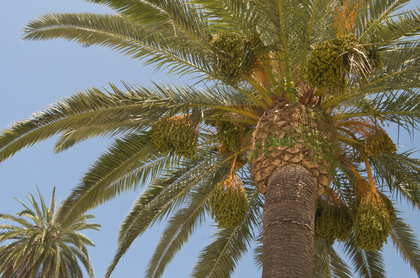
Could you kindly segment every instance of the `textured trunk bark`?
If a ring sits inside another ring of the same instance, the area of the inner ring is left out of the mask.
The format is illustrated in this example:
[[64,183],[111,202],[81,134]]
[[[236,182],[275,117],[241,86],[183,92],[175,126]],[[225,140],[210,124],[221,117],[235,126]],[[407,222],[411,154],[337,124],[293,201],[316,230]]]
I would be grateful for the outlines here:
[[290,165],[278,169],[274,171],[269,180],[266,194],[264,207],[263,242],[263,278],[279,278],[283,277],[292,278],[313,278],[314,229],[315,206],[316,192],[316,180],[310,172],[301,166],[295,165]]

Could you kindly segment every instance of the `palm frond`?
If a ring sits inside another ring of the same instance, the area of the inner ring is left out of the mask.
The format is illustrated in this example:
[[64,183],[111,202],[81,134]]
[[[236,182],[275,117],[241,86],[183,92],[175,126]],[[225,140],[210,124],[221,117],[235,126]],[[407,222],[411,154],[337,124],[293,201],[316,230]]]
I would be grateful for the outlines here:
[[309,0],[305,1],[301,1],[296,9],[296,18],[295,22],[299,31],[300,36],[296,36],[295,41],[296,47],[293,49],[297,56],[299,54],[301,59],[299,68],[300,72],[299,75],[302,76],[304,75],[309,52],[311,51],[313,46],[332,37],[334,34],[326,31],[329,29],[333,29],[329,25],[332,21],[333,12],[336,7],[330,0]]
[[342,94],[329,98],[322,106],[326,108],[338,105],[346,106],[354,104],[359,104],[361,100],[365,100],[368,98],[376,98],[385,95],[389,95],[389,99],[392,103],[392,97],[396,97],[401,93],[414,94],[418,94],[418,89],[420,85],[418,77],[420,56],[420,50],[418,41],[406,41],[384,51],[381,60],[384,65],[374,72],[374,75],[364,82],[360,83],[353,80],[347,91]]
[[383,257],[380,251],[366,251],[362,249],[358,248],[355,242],[354,237],[351,237],[344,245],[344,250],[346,254],[350,259],[356,272],[358,273],[359,277],[366,278],[378,278],[385,277],[385,271]]
[[314,277],[329,277],[331,278],[332,273],[331,273],[329,260],[328,255],[325,251],[324,248],[325,243],[321,241],[317,240],[315,240],[314,249]]
[[215,1],[201,0],[195,0],[190,3],[197,4],[199,9],[211,25],[212,30],[216,32],[219,30],[244,34],[248,39],[252,39],[256,34],[257,29],[260,23],[261,11],[254,3],[235,0],[219,0]]
[[349,266],[342,259],[334,249],[333,246],[331,246],[322,241],[315,241],[314,256],[314,277],[344,278],[349,277],[347,278],[353,277]]
[[170,22],[172,23],[171,29],[176,29],[175,32],[180,31],[184,32],[190,35],[197,43],[206,44],[209,36],[205,14],[200,13],[198,7],[189,1],[179,0],[170,1],[154,0],[137,1],[133,0],[125,0],[121,1],[109,0],[88,0],[91,2],[105,5],[116,11],[125,17],[137,23],[148,25],[157,25]]
[[342,278],[348,277],[352,277],[352,272],[351,274],[350,268],[347,264],[331,246],[328,246],[324,245],[324,247],[328,253],[332,271],[334,275],[333,277]]
[[380,24],[394,15],[397,10],[398,10],[411,1],[409,0],[371,0],[369,1],[363,1],[362,6],[357,14],[357,20],[355,20],[357,28],[357,33],[362,36],[366,36],[366,35],[374,32],[378,26]]
[[[83,140],[96,136],[107,136],[134,130],[143,130],[150,127],[153,122],[166,115],[173,115],[179,112],[206,107],[217,107],[227,105],[247,105],[241,98],[235,100],[235,94],[227,90],[218,90],[209,88],[205,91],[190,87],[158,85],[148,88],[138,86],[134,87],[126,84],[127,92],[123,92],[111,84],[112,92],[104,91],[94,88],[67,98],[36,114],[30,119],[15,123],[13,127],[4,130],[0,136],[0,161],[4,160],[13,155],[22,149],[43,141],[55,135],[62,133],[67,134],[75,129],[79,129],[78,137],[70,137],[69,140]],[[58,151],[63,146],[69,146],[75,142],[67,143],[62,139],[57,147]],[[123,121],[122,125],[116,126],[109,123],[116,119]],[[98,125],[104,125],[101,132],[94,127]]]
[[106,277],[110,276],[118,262],[136,238],[143,233],[146,229],[166,216],[172,211],[176,209],[188,198],[190,191],[200,183],[217,168],[226,163],[226,161],[215,159],[209,159],[202,155],[197,155],[197,158],[189,163],[185,161],[186,164],[181,167],[170,170],[152,179],[147,188],[139,197],[128,215],[121,225],[118,240],[118,249],[114,258],[107,271]]
[[12,216],[14,215],[0,213],[0,219],[13,221],[25,227],[25,228],[29,228],[33,225],[24,219],[18,217]]
[[168,68],[173,73],[177,73],[182,75],[191,73],[202,74],[216,78],[211,69],[212,65],[211,60],[207,59],[209,50],[201,44],[197,44],[196,41],[190,41],[189,35],[181,31],[175,34],[170,23],[155,25],[139,25],[120,16],[116,15],[104,15],[87,13],[83,14],[78,13],[76,14],[47,14],[29,23],[24,30],[24,39],[33,40],[47,40],[61,38],[79,43],[84,46],[97,45],[109,48],[137,60],[144,59],[146,64],[153,64],[156,70]]
[[126,17],[144,24],[160,23],[169,20],[168,15],[157,5],[153,5],[151,2],[127,0],[123,1],[105,0],[88,0],[89,2],[106,6]]
[[80,184],[63,203],[58,214],[59,220],[64,223],[71,223],[80,215],[86,211],[106,201],[114,198],[119,194],[137,187],[144,184],[149,178],[157,174],[168,166],[171,162],[169,157],[158,157],[154,154],[156,151],[154,147],[150,145],[149,135],[134,134],[130,134],[121,139],[117,139],[111,146],[109,150],[98,159],[91,167],[82,179]]
[[[372,23],[374,31],[372,35],[375,39],[377,43],[379,48],[398,42],[405,40],[409,37],[418,36],[420,33],[420,15],[418,11],[412,10],[406,11],[398,14],[395,16],[387,14],[394,11],[404,5],[410,2],[405,0],[403,1],[399,1],[390,7],[390,10],[386,10],[386,17],[379,22]],[[385,2],[385,1],[379,1],[376,2]],[[370,9],[375,11],[377,9]],[[386,1],[387,3],[392,1]],[[372,32],[369,29],[368,32]]]
[[255,265],[258,269],[262,269],[263,265],[263,234],[262,230],[261,230],[259,235],[257,236],[256,241],[257,244],[254,250],[254,261]]
[[408,157],[414,152],[408,152],[400,154],[396,153],[387,155],[383,154],[375,158],[375,157],[370,158],[371,164],[376,174],[375,177],[379,183],[377,184],[387,185],[391,192],[395,191],[404,197],[414,206],[420,207],[420,160]]
[[351,106],[341,113],[334,116],[334,119],[338,120],[362,118],[363,117],[373,116],[391,123],[394,123],[403,128],[410,133],[411,133],[413,129],[419,129],[420,117],[420,97],[415,91],[398,91],[398,92],[392,91],[392,92],[374,95],[371,98],[352,101]]
[[[417,39],[412,39],[406,38],[404,41],[392,44],[385,48],[381,51],[383,67],[379,68],[376,79],[371,80],[376,83],[382,84],[382,80],[386,80],[387,75],[392,75],[392,80],[399,76],[406,76],[407,80],[410,84],[416,80],[416,78],[413,78],[409,75],[418,70],[417,64],[420,58],[420,44]],[[415,86],[411,87],[415,89]]]
[[258,224],[261,218],[262,197],[258,190],[255,188],[249,200],[249,209],[243,223],[235,228],[224,228],[218,229],[214,235],[214,239],[212,243],[203,249],[203,250],[199,256],[199,260],[194,267],[192,277],[230,277],[234,270],[237,263],[249,247],[255,236],[252,227],[257,224]]
[[419,95],[415,92],[399,92],[387,94],[378,95],[372,100],[373,108],[375,112],[373,114],[385,119],[386,121],[397,124],[399,126],[405,128],[409,132],[415,129],[419,129],[420,117],[420,99]]
[[[416,271],[417,275],[420,276],[420,245],[418,239],[418,235],[414,231],[412,226],[405,222],[405,220],[397,216],[392,222],[392,230],[390,236],[394,246],[401,256],[405,262],[409,264],[414,271]],[[400,213],[396,210],[397,215]]]
[[[185,207],[176,212],[171,218],[166,228],[163,233],[152,257],[150,260],[146,274],[146,277],[161,277],[165,268],[170,262],[175,255],[187,241],[199,225],[204,221],[206,210],[206,202],[213,187],[212,185],[219,180],[212,177],[207,181],[205,181],[194,190],[190,194],[189,200]],[[226,167],[222,167],[223,170]]]

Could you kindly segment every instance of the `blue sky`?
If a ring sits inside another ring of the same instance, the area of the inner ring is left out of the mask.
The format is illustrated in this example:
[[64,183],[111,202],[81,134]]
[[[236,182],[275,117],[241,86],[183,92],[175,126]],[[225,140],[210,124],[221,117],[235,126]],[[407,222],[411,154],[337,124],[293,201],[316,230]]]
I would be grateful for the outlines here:
[[[176,82],[176,79],[154,72],[152,68],[142,66],[141,62],[132,60],[109,50],[96,47],[84,48],[79,45],[61,40],[38,42],[28,42],[21,39],[21,31],[28,21],[48,12],[110,12],[105,8],[79,0],[58,1],[54,0],[20,0],[16,1],[4,1],[0,10],[0,81],[1,86],[0,105],[0,128],[6,127],[15,121],[27,118],[48,105],[67,96],[92,87],[107,87],[108,82],[120,84],[120,80],[145,85],[151,84],[151,80],[159,82]],[[108,139],[96,139],[78,145],[71,149],[60,154],[54,154],[52,150],[54,140],[52,139],[23,151],[0,165],[0,212],[14,214],[23,208],[14,198],[26,201],[25,194],[36,194],[36,184],[40,189],[45,198],[49,199],[53,186],[57,187],[56,198],[65,199],[87,168],[106,147]],[[97,277],[102,277],[115,252],[118,227],[142,188],[135,192],[129,192],[92,211],[96,217],[93,222],[103,225],[101,231],[85,232],[97,245],[89,250]],[[116,268],[112,277],[142,277],[164,225],[150,230],[135,242]],[[190,273],[200,249],[210,242],[214,222],[200,228],[188,245],[184,247],[165,272],[164,277],[189,277]],[[390,246],[384,248],[388,277],[417,277],[402,260]],[[260,273],[254,266],[251,253],[239,265],[234,278],[260,277]],[[411,208],[406,206],[405,201],[397,199],[403,203],[404,217],[408,219],[419,233],[420,227],[417,208],[414,212]],[[407,150],[417,146],[406,134],[401,134],[399,140],[401,150]],[[414,141],[418,139],[419,134],[415,134]],[[392,137],[397,138],[395,132]]]

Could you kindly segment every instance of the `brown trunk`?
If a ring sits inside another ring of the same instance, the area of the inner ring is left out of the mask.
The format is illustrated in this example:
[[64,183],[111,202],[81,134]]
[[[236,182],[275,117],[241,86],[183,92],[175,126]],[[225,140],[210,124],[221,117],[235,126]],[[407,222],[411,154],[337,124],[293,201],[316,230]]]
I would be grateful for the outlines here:
[[263,278],[279,278],[283,277],[292,278],[313,278],[314,229],[315,206],[316,190],[317,186],[315,177],[306,169],[298,165],[290,165],[275,170],[269,178],[264,207],[263,262]]

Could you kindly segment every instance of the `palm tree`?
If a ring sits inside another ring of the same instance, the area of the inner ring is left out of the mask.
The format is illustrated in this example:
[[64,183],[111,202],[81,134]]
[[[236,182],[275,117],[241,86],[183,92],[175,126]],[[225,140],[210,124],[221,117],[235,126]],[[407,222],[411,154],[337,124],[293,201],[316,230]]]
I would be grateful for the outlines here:
[[284,1],[261,0],[168,1],[150,0],[91,0],[114,9],[115,14],[47,14],[29,23],[24,32],[24,39],[39,40],[62,38],[87,46],[101,45],[175,74],[193,76],[199,86],[155,84],[149,87],[125,84],[123,90],[112,84],[109,91],[93,88],[70,97],[3,131],[0,137],[0,162],[22,149],[60,133],[55,150],[59,153],[79,142],[98,136],[116,136],[115,141],[87,172],[59,210],[58,219],[66,226],[85,212],[113,198],[121,192],[148,185],[121,226],[117,253],[108,270],[107,277],[136,238],[152,225],[171,215],[166,228],[150,262],[146,277],[159,277],[176,253],[201,223],[207,212],[220,224],[214,241],[202,251],[193,272],[194,277],[228,277],[253,240],[263,241],[256,255],[263,266],[263,277],[306,277],[331,275],[351,277],[350,267],[337,255],[331,244],[336,240],[345,241],[344,250],[359,275],[383,277],[384,271],[380,247],[389,236],[404,259],[420,274],[420,247],[407,224],[396,213],[393,204],[383,192],[389,191],[405,198],[419,208],[419,161],[410,157],[411,153],[397,153],[395,145],[383,129],[389,123],[410,131],[418,129],[420,110],[419,48],[420,16],[415,10],[399,11],[408,0],[312,0]]
[[4,244],[0,249],[0,275],[5,278],[10,277],[14,278],[21,277],[83,277],[83,273],[79,263],[83,265],[90,277],[94,277],[94,271],[90,262],[87,246],[94,246],[93,242],[79,231],[90,229],[99,230],[100,225],[87,223],[87,220],[94,217],[91,215],[81,215],[70,225],[65,228],[63,227],[57,217],[55,197],[55,188],[54,188],[49,207],[47,207],[41,194],[38,190],[41,207],[36,201],[32,194],[27,197],[33,208],[28,207],[22,202],[17,200],[26,208],[18,214],[18,217],[8,214],[0,214],[0,219],[17,223],[15,224],[0,224],[0,243]]

